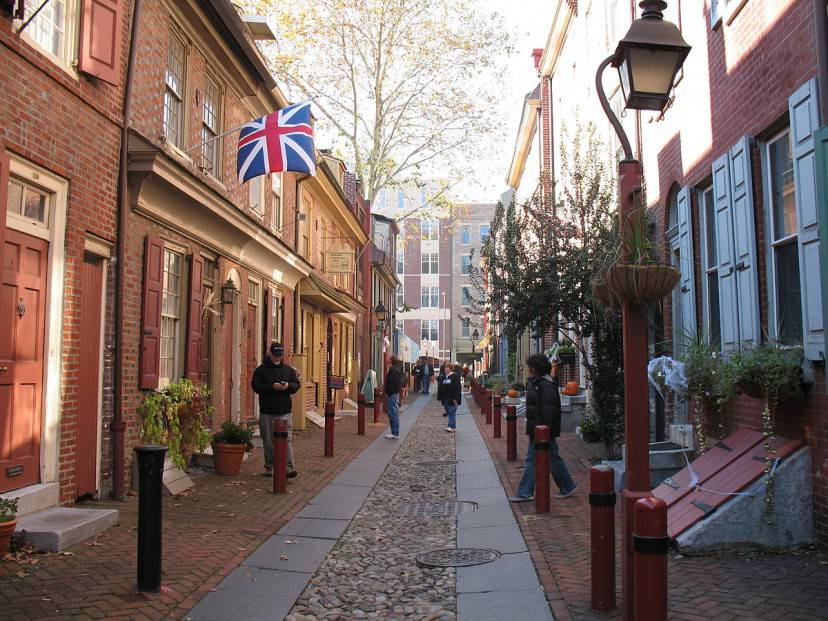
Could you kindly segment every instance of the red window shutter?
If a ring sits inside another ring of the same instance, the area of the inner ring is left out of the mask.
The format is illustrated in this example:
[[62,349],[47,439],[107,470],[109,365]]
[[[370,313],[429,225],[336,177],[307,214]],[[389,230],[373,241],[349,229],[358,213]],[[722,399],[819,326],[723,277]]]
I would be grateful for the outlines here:
[[187,331],[186,361],[184,374],[186,378],[196,381],[200,380],[201,338],[201,323],[203,307],[203,280],[204,260],[199,254],[191,255],[189,286],[189,297]]
[[3,257],[5,245],[6,217],[7,212],[8,190],[9,180],[10,158],[0,143],[0,270],[4,266]]
[[154,389],[158,388],[160,369],[160,346],[161,316],[163,292],[164,244],[158,236],[148,235],[145,244],[143,283],[143,299],[140,372],[139,385],[140,389]]
[[121,73],[122,23],[125,0],[82,0],[82,12],[80,34],[78,66],[81,71],[114,85],[120,85]]

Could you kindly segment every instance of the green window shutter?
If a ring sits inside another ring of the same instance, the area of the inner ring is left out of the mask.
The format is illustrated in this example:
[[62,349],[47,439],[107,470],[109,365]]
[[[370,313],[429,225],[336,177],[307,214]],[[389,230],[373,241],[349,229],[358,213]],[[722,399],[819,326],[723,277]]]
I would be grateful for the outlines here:
[[803,322],[803,344],[806,357],[812,360],[819,360],[825,351],[824,325],[820,264],[820,248],[817,191],[817,173],[814,135],[819,126],[817,83],[815,77],[798,89],[789,99],[790,136],[793,162],[799,255]]
[[678,266],[681,272],[681,277],[679,283],[680,297],[682,308],[682,328],[684,336],[696,336],[696,308],[695,303],[693,237],[690,191],[688,187],[684,187],[679,192],[677,197],[679,250],[681,264]]
[[739,345],[739,319],[734,252],[732,205],[730,189],[730,169],[729,154],[726,153],[714,161],[712,168],[714,209],[716,221],[716,246],[719,263],[718,273],[721,338],[721,345],[723,350],[737,349]]

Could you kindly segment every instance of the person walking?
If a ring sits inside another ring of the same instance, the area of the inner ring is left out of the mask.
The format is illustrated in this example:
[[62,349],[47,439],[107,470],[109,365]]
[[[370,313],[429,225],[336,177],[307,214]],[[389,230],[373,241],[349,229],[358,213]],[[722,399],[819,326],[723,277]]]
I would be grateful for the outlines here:
[[446,388],[444,383],[449,371],[446,364],[440,367],[437,377],[437,401],[443,405],[444,409],[443,417],[448,417],[448,406],[446,400]]
[[535,354],[526,359],[526,364],[530,374],[526,387],[526,430],[529,440],[523,473],[516,495],[509,498],[509,502],[525,502],[534,499],[535,483],[535,463],[534,430],[537,425],[545,425],[549,427],[549,467],[552,477],[559,489],[555,497],[562,498],[569,496],[575,491],[576,485],[559,453],[555,438],[561,435],[561,403],[557,381],[550,376],[551,364],[543,354]]
[[284,349],[281,343],[273,342],[268,351],[268,355],[264,362],[255,369],[251,381],[252,388],[259,396],[259,427],[264,450],[265,476],[272,476],[272,471],[274,458],[273,437],[274,424],[277,419],[286,421],[288,434],[287,449],[287,479],[294,479],[298,474],[295,469],[294,454],[292,443],[292,403],[291,396],[300,389],[300,375],[294,368],[284,362]]
[[449,363],[447,366],[447,377],[443,380],[444,392],[444,404],[447,412],[448,424],[446,431],[452,433],[456,432],[456,415],[457,409],[462,400],[462,381],[461,377],[462,369],[458,364],[452,367]]
[[422,367],[422,376],[423,394],[430,394],[430,385],[431,381],[434,376],[434,370],[433,366],[430,361],[426,358]]
[[414,389],[415,393],[422,391],[422,359],[418,359],[417,363],[415,365],[413,370],[414,384]]
[[395,356],[391,356],[390,366],[386,375],[384,389],[386,397],[386,410],[388,415],[390,426],[390,433],[386,434],[385,438],[394,440],[399,439],[399,399],[402,382],[402,375],[399,365],[399,359]]

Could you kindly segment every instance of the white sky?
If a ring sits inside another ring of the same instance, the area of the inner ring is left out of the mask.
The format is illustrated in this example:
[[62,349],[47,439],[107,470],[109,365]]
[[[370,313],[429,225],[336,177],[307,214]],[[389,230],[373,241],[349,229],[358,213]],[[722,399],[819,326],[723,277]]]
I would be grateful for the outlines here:
[[[477,0],[485,10],[496,12],[502,16],[513,36],[514,50],[512,54],[503,53],[508,69],[502,92],[503,120],[507,127],[506,143],[493,154],[486,153],[484,157],[496,160],[490,179],[478,179],[474,188],[458,189],[462,194],[456,198],[462,202],[496,202],[506,187],[505,180],[513,149],[525,95],[535,87],[538,81],[531,55],[532,49],[544,47],[552,21],[555,2],[548,0]],[[479,166],[477,170],[485,170],[487,166]]]

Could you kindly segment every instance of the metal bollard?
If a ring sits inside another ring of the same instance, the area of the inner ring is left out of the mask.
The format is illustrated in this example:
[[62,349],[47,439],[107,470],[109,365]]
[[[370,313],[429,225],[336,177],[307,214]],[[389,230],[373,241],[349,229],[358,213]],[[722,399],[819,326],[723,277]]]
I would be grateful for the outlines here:
[[548,513],[550,510],[550,477],[549,464],[550,436],[549,427],[544,425],[535,426],[533,437],[529,441],[534,441],[535,457],[535,477],[536,481],[535,490],[535,504],[537,513]]
[[137,580],[138,590],[142,592],[158,592],[161,586],[162,564],[162,484],[166,446],[151,445],[134,448],[137,457],[139,473],[138,523],[137,538]]
[[333,402],[329,401],[325,403],[325,430],[324,453],[324,457],[333,457],[334,453],[334,436],[335,414],[335,406]]
[[494,400],[493,411],[493,438],[501,438],[501,429],[502,407],[502,400],[500,396],[495,396]]
[[287,487],[286,483],[288,438],[287,421],[280,417],[274,421],[273,440],[274,455],[273,474],[273,494],[282,494],[286,493]]
[[517,419],[516,410],[516,406],[510,404],[507,408],[507,414],[506,418],[507,426],[507,461],[517,461],[516,433],[516,423]]
[[493,407],[493,398],[491,390],[487,390],[486,398],[485,415],[485,422],[488,426],[492,424]]
[[478,400],[478,384],[477,380],[473,380],[472,387],[472,394],[475,404],[477,404]]
[[365,435],[365,399],[363,394],[359,392],[358,397],[358,408],[357,413],[358,435]]
[[374,389],[374,403],[373,408],[374,420],[374,424],[379,424],[382,411],[382,390],[378,387]]
[[616,495],[614,489],[614,470],[605,464],[591,467],[590,474],[590,489],[589,500],[591,508],[591,605],[594,610],[603,611],[613,610],[615,606],[615,513]]
[[667,596],[668,587],[667,556],[669,541],[667,534],[667,505],[661,498],[643,498],[636,502],[634,508],[634,526],[633,539],[634,561],[634,618],[638,621],[666,621],[668,605]]

